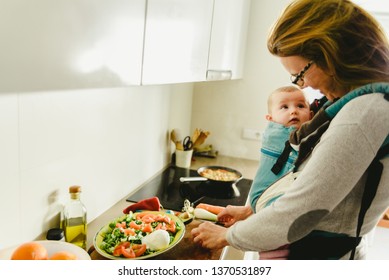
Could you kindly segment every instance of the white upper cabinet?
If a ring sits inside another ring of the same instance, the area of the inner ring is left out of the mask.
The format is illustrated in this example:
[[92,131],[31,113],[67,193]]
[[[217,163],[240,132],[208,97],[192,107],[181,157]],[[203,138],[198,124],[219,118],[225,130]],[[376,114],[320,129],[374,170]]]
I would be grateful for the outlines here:
[[207,72],[207,80],[239,79],[243,77],[243,68],[246,45],[246,41],[249,17],[250,4],[250,0],[215,0],[215,4],[213,18],[212,32],[210,44],[208,71]]
[[209,43],[212,23],[213,0],[148,0],[145,33],[142,84],[146,85],[151,84],[157,84],[189,82],[204,81],[208,62]]
[[0,12],[0,41],[1,45],[0,60],[0,92],[30,91],[123,86],[133,84],[141,84],[141,69],[143,46],[146,0],[36,0],[32,1],[20,0],[2,0]]
[[114,87],[137,85],[163,84],[241,78],[242,72],[250,0],[55,0],[36,0],[32,1],[20,0],[2,0],[0,12],[0,92],[15,92],[72,89]]
[[142,84],[156,84],[190,82],[235,79],[243,78],[243,70],[250,5],[250,0],[148,0],[145,34],[144,56]]

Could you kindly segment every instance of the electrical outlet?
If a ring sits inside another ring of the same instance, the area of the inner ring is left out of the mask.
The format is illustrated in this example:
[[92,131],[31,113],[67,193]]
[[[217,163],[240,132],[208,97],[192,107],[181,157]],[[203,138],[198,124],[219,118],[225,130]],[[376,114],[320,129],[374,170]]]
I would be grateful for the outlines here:
[[245,128],[243,131],[242,138],[246,139],[255,140],[260,140],[261,138],[261,131],[255,129],[251,129]]

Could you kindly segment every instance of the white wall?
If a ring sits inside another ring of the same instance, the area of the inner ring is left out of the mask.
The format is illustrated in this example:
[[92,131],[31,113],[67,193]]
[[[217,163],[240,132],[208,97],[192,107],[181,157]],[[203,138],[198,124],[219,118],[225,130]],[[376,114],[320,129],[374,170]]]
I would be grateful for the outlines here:
[[246,55],[244,79],[222,82],[197,83],[194,88],[193,103],[192,128],[199,127],[212,131],[206,144],[211,144],[220,154],[249,159],[258,159],[260,143],[259,141],[247,140],[242,138],[242,130],[247,127],[263,131],[266,125],[265,115],[267,111],[266,102],[268,94],[277,87],[290,84],[289,75],[283,68],[278,59],[269,54],[266,44],[267,36],[271,26],[289,1],[285,0],[275,1],[267,0],[252,1]]
[[68,186],[76,184],[81,185],[83,189],[82,198],[88,211],[88,221],[92,220],[164,167],[169,163],[171,150],[169,131],[174,127],[189,129],[193,84],[174,85],[109,89],[47,92],[30,92],[6,94],[0,94],[0,190],[2,199],[0,205],[0,248],[34,239],[48,229],[59,225],[59,213],[62,203],[68,199]]

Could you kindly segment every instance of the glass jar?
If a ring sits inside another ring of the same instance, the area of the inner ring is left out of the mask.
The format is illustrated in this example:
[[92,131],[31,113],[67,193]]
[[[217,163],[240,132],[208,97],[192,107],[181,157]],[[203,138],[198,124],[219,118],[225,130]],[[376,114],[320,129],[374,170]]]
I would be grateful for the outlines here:
[[87,212],[85,207],[81,200],[80,201],[81,187],[79,186],[70,186],[69,189],[70,197],[70,201],[64,206],[63,213],[63,229],[65,233],[65,241],[76,245],[86,250],[87,228]]

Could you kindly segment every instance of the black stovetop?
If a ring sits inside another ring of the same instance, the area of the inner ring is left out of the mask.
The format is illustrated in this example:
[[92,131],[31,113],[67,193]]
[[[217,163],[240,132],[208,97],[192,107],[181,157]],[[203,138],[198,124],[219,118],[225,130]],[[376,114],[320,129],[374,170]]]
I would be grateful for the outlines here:
[[199,202],[209,204],[222,206],[233,205],[245,205],[251,186],[252,180],[243,178],[233,185],[220,184],[209,181],[203,182],[180,182],[180,177],[198,177],[197,171],[193,170],[175,167],[174,165],[170,166],[150,181],[146,183],[143,187],[126,199],[128,202],[137,202],[143,199],[157,196],[165,210],[166,209],[181,211],[184,204],[184,200],[187,199],[196,206]]

